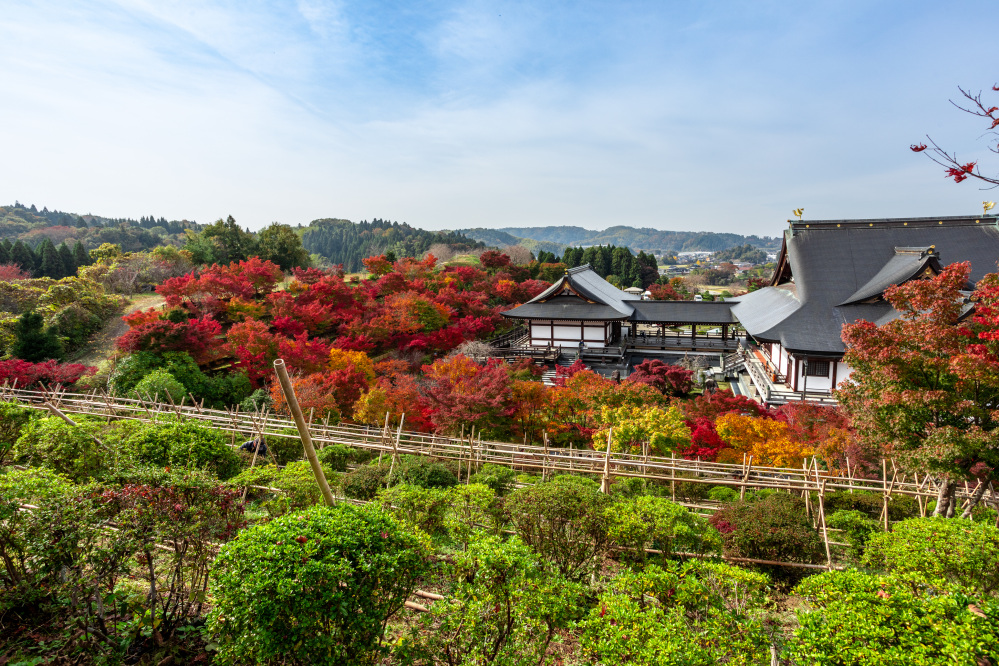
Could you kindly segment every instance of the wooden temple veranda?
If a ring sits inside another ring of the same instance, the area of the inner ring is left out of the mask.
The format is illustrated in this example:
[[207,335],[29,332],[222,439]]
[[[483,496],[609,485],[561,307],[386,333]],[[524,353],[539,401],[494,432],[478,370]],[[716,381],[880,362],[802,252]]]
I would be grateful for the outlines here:
[[533,356],[540,350],[549,350],[556,357],[563,353],[596,359],[622,359],[628,354],[679,352],[726,354],[738,350],[740,327],[731,310],[735,302],[667,301],[642,300],[639,296],[618,289],[596,274],[589,265],[568,269],[561,279],[535,298],[502,314],[506,318],[524,323],[513,340],[506,341],[504,355],[515,355],[520,351]]

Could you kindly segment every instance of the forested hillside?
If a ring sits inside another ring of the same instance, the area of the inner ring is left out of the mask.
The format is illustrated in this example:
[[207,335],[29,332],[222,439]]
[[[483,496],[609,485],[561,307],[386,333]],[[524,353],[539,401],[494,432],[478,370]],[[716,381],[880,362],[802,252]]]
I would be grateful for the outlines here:
[[392,252],[395,257],[419,257],[437,243],[447,245],[460,252],[484,248],[485,244],[454,231],[430,231],[414,228],[407,224],[374,218],[371,222],[363,221],[356,223],[342,219],[322,219],[313,221],[302,235],[302,246],[311,254],[317,254],[335,264],[343,264],[345,271],[354,272],[362,270],[364,258]]
[[201,228],[197,223],[186,220],[171,221],[153,216],[143,217],[138,220],[127,218],[110,218],[88,214],[82,215],[43,208],[39,211],[34,205],[28,206],[16,202],[8,206],[0,206],[0,240],[7,239],[13,244],[18,240],[32,248],[37,248],[46,238],[56,245],[64,243],[71,247],[78,241],[88,250],[96,248],[107,242],[118,245],[126,252],[144,251],[165,244],[183,244],[186,230],[197,230]]
[[543,252],[551,253],[560,257],[567,245],[562,243],[545,240],[539,240],[532,238],[523,238],[500,230],[481,228],[462,230],[458,232],[476,240],[500,249],[519,245],[525,247],[537,256]]
[[554,243],[559,247],[537,247],[560,255],[566,246],[613,245],[630,247],[634,252],[642,251],[660,253],[672,253],[686,251],[718,251],[735,246],[746,244],[769,250],[777,250],[780,246],[780,238],[726,233],[687,231],[668,231],[646,228],[639,229],[627,226],[614,226],[602,231],[591,230],[573,226],[553,226],[547,227],[505,228],[495,230],[477,229],[461,230],[466,236],[492,244],[496,244],[492,239],[501,239],[504,233],[517,241],[509,244],[521,244],[532,249],[531,241]]

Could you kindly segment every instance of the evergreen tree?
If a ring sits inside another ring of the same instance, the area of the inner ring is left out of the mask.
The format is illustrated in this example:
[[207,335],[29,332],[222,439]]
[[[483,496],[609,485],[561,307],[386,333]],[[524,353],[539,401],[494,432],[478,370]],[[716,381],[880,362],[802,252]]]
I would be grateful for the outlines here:
[[[282,270],[287,271],[297,267],[307,267],[310,262],[308,253],[302,248],[301,239],[289,225],[285,225],[274,222],[258,234],[259,253],[260,259],[269,260],[277,264]],[[349,253],[352,265],[356,252]],[[351,265],[348,270],[357,270]]]
[[63,267],[63,273],[64,277],[72,276],[76,275],[77,267],[73,254],[67,245],[63,242],[57,248]]
[[34,254],[29,246],[18,240],[12,247],[10,253],[11,260],[23,270],[29,273],[35,273],[36,260]]
[[61,258],[58,251],[50,239],[46,238],[39,246],[35,253],[41,257],[39,272],[41,276],[55,279],[59,279],[65,276],[64,273],[65,269]]
[[208,263],[217,263],[223,265],[246,259],[257,254],[257,241],[253,234],[241,228],[231,215],[225,220],[220,219],[200,232],[189,237],[185,249],[189,250],[195,263],[203,264]]
[[624,280],[630,272],[632,257],[630,252],[627,247],[613,247],[611,254],[611,272]]
[[[585,252],[583,248],[579,247],[574,247],[572,254],[572,264],[567,264],[570,268],[580,266],[584,263],[583,257]],[[568,249],[566,254],[568,255]]]
[[63,352],[62,344],[52,329],[44,329],[44,320],[41,314],[33,312],[26,312],[19,317],[14,329],[15,339],[11,350],[14,357],[33,363],[62,358]]
[[77,241],[72,250],[74,262],[77,268],[88,265],[91,263],[89,255],[81,241]]
[[4,244],[0,242],[0,265],[5,265],[11,263],[10,253]]

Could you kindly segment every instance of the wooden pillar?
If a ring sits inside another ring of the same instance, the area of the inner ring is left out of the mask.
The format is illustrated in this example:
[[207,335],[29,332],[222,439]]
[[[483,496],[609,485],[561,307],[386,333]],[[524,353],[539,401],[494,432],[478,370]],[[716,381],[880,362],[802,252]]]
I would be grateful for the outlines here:
[[807,386],[809,367],[809,359],[806,357],[803,364],[803,380],[802,399],[804,400],[805,396],[807,393]]

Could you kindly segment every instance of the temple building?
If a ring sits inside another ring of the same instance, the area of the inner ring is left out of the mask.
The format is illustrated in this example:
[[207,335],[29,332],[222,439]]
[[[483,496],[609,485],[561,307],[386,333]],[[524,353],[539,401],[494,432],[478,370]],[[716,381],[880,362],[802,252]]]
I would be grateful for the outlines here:
[[948,263],[970,261],[972,283],[996,269],[999,258],[999,228],[996,217],[907,218],[868,220],[789,221],[770,286],[725,302],[642,300],[640,295],[617,289],[586,266],[570,269],[559,281],[530,301],[502,314],[525,323],[524,347],[579,355],[585,362],[622,362],[626,368],[632,359],[672,353],[709,355],[715,368],[732,376],[734,388],[772,405],[795,400],[832,401],[832,390],[848,378],[851,370],[842,360],[845,350],[841,337],[843,324],[864,320],[882,324],[899,315],[882,296],[888,287],[935,275]]

